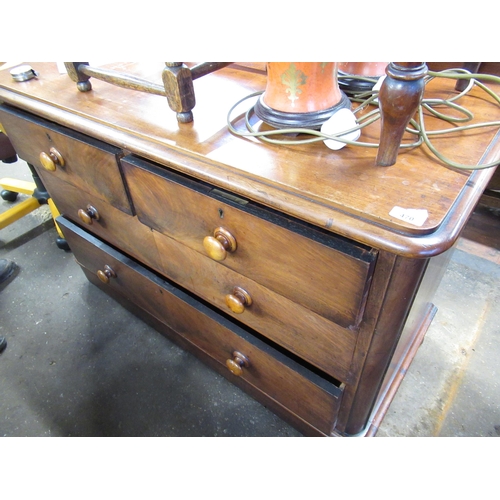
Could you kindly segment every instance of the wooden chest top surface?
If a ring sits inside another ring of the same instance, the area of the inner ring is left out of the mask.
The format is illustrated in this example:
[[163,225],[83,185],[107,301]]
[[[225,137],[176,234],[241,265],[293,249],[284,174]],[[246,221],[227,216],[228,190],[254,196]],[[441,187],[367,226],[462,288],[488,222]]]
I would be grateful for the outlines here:
[[[397,163],[389,168],[375,166],[376,148],[349,146],[333,152],[321,142],[303,145],[272,145],[250,137],[238,137],[229,131],[227,125],[228,112],[235,103],[254,92],[265,90],[266,76],[258,69],[233,65],[194,81],[196,100],[193,123],[179,124],[165,97],[119,88],[92,78],[93,91],[80,93],[68,76],[59,72],[56,63],[30,63],[40,76],[27,82],[15,82],[7,69],[0,71],[0,101],[19,107],[185,173],[360,242],[411,257],[431,256],[445,250],[453,244],[493,172],[489,169],[474,172],[453,170],[445,166],[424,146],[400,152]],[[498,127],[448,134],[432,140],[436,147],[445,157],[469,165],[500,158]],[[474,113],[474,123],[500,119],[499,105],[479,89],[475,89],[459,103]],[[164,63],[113,63],[105,66],[160,84]],[[436,79],[428,83],[424,97],[449,97],[455,94],[453,80]],[[394,207],[427,211],[428,215],[424,223],[418,226],[390,215]],[[363,130],[359,141],[377,143],[381,125],[377,122]],[[245,130],[242,114],[252,103],[246,102],[232,113],[234,127]],[[448,123],[429,116],[425,120],[426,130],[449,128]]]

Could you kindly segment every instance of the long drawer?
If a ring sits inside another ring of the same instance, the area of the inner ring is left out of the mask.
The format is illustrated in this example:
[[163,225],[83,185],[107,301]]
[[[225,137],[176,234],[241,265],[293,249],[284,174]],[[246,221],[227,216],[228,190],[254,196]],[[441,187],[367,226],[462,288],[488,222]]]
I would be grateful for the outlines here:
[[299,356],[339,380],[347,381],[357,337],[357,331],[344,328],[303,306],[298,304],[243,275],[226,267],[162,234],[155,231],[153,233],[160,260],[161,273],[173,281],[186,288],[234,318]]
[[136,214],[143,223],[196,251],[241,274],[287,298],[344,327],[356,327],[361,321],[377,253],[373,250],[288,218],[251,202],[223,192],[208,185],[131,155],[121,160],[126,182]]
[[264,341],[170,283],[162,279],[142,266],[60,216],[58,222],[78,262],[90,273],[99,275],[106,287],[126,297],[191,343],[193,347],[209,355],[230,379],[235,377],[277,403],[296,417],[309,423],[321,433],[330,434],[334,427],[343,391],[342,386],[323,376]]
[[[357,337],[357,332],[347,329],[280,295],[228,268],[162,234],[152,230],[140,222],[136,216],[131,216],[116,209],[107,203],[53,177],[49,185],[58,193],[65,193],[64,197],[57,201],[58,211],[70,220],[84,227],[92,233],[187,289],[291,351],[337,379],[347,381],[348,375]],[[229,300],[238,300],[238,293],[241,289],[247,294],[252,304],[242,306],[238,312],[233,312],[229,305],[234,308]],[[92,213],[95,217],[88,217],[87,213]],[[86,215],[81,217],[82,210]]]
[[[60,214],[84,227],[90,232],[196,294],[296,354],[337,379],[347,381],[350,366],[357,336],[355,331],[343,328],[306,308],[283,297],[242,275],[181,244],[141,223],[136,216],[129,215],[115,208],[108,203],[61,180],[57,177],[50,177],[46,189],[59,195],[55,200]],[[235,313],[227,305],[227,300],[238,296],[238,292],[234,295],[235,290],[245,290],[252,304],[242,307],[241,312]]]
[[19,156],[27,162],[35,166],[45,186],[49,185],[52,178],[56,178],[73,185],[79,189],[107,202],[126,213],[132,213],[119,168],[118,158],[121,154],[121,150],[95,139],[19,110],[2,105],[0,109],[0,120]]

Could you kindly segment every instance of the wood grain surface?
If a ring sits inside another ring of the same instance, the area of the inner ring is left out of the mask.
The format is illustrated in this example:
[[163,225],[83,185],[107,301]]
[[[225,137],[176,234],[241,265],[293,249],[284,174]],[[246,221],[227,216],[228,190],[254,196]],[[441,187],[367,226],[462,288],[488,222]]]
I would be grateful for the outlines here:
[[[359,241],[408,256],[428,256],[442,252],[452,245],[465,222],[460,215],[476,202],[492,174],[491,170],[468,174],[445,167],[425,146],[400,153],[397,163],[390,167],[375,167],[376,148],[347,147],[339,151],[331,151],[321,143],[298,146],[268,145],[254,138],[242,138],[234,135],[227,129],[227,115],[231,106],[251,93],[265,89],[265,76],[258,72],[231,66],[194,81],[197,102],[192,123],[179,125],[165,98],[120,88],[95,80],[91,92],[80,93],[67,74],[60,74],[55,63],[32,63],[41,76],[27,82],[14,82],[7,71],[0,71],[0,100],[20,105],[62,124],[71,119],[72,127],[86,133],[95,132],[108,142],[159,162],[168,151],[172,168],[210,182],[217,186],[235,190],[262,203]],[[493,129],[452,133],[434,140],[436,147],[446,156],[460,162],[473,165],[480,162],[485,152],[488,160],[498,159],[500,153]],[[476,89],[460,103],[474,112],[475,122],[499,119],[498,107],[489,96]],[[106,66],[154,81],[161,81],[162,63],[117,63]],[[394,207],[429,211],[423,226],[418,227],[388,215]],[[423,97],[448,97],[454,94],[454,81],[440,79],[430,82]],[[360,140],[377,143],[380,133],[378,122],[363,130]],[[443,128],[443,121],[428,117],[425,128],[432,130]],[[244,127],[241,116],[237,111],[234,126]]]

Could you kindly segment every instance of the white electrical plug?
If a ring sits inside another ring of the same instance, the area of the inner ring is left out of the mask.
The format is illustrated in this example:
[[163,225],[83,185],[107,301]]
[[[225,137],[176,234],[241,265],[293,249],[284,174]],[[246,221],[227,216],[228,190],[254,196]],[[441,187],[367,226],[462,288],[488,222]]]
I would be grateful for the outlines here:
[[[335,135],[340,136],[344,139],[351,141],[355,141],[359,138],[361,133],[359,129],[346,134],[342,134],[343,131],[347,131],[357,126],[357,122],[354,114],[350,109],[342,108],[337,111],[322,125],[321,132],[327,135]],[[333,150],[338,150],[347,145],[345,143],[332,139],[325,139],[324,142],[327,147]]]

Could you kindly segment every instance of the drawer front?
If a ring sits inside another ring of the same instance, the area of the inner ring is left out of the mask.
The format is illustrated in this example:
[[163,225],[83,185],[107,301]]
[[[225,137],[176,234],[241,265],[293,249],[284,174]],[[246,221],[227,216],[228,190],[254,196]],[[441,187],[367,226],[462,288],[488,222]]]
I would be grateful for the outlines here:
[[161,272],[171,280],[188,289],[241,322],[314,365],[342,382],[346,382],[355,346],[357,335],[355,331],[343,328],[308,309],[274,292],[254,281],[214,261],[162,234],[155,231],[154,235],[161,263]]
[[237,377],[254,388],[276,401],[290,412],[309,423],[321,432],[329,434],[334,426],[343,390],[324,378],[319,376],[250,334],[216,312],[147,270],[61,217],[58,221],[79,263],[91,273],[108,268],[112,270],[112,276],[106,286],[123,295],[172,329],[197,348],[216,360],[228,378]]
[[[59,212],[67,218],[155,270],[201,297],[272,340],[339,380],[346,382],[357,336],[356,332],[342,327],[274,292],[265,287],[158,232],[152,230],[135,218],[53,176],[47,186],[49,193],[64,193],[61,198],[54,197]],[[226,303],[226,297],[233,295],[235,286],[247,292],[252,303],[240,313],[233,313]],[[79,218],[83,210],[84,216]]]
[[[121,153],[119,149],[24,112],[0,105],[0,122],[4,127],[19,156],[27,162],[35,166],[45,186],[49,184],[52,177],[58,178],[113,205],[126,213],[132,213],[119,168],[118,158]],[[54,168],[49,171],[44,167]]]
[[[125,178],[137,216],[147,225],[204,255],[208,254],[206,242],[217,249],[217,239],[230,248],[216,256],[219,264],[240,273],[285,297],[344,327],[357,326],[361,320],[377,252],[305,225],[247,201],[238,199],[211,187],[132,156],[128,156],[121,160]],[[224,230],[215,232],[220,226]]]
[[111,244],[156,270],[161,270],[160,260],[152,230],[140,222],[137,217],[125,213],[115,208],[108,203],[73,186],[62,181],[56,177],[52,177],[47,184],[46,188],[53,199],[60,214],[75,222],[94,234],[102,238]]

